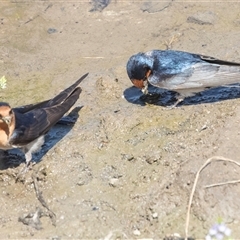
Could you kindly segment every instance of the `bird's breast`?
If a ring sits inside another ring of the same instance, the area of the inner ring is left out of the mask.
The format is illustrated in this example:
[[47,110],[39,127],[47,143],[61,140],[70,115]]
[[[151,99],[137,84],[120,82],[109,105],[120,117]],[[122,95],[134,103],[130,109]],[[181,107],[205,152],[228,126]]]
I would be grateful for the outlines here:
[[0,130],[0,149],[5,149],[3,150],[8,149],[14,148],[9,144],[9,137],[6,132],[5,130],[1,129]]
[[10,136],[12,135],[13,129],[11,129],[15,126],[10,126],[10,129],[5,123],[1,123],[0,126],[0,149],[12,149],[13,147],[9,142]]

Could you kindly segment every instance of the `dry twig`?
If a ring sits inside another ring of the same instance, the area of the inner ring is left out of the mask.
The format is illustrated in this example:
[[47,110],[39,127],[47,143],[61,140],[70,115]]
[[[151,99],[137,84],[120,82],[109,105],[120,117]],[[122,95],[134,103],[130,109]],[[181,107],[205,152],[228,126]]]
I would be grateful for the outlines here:
[[231,184],[239,183],[240,181],[240,180],[234,180],[230,181],[224,182],[212,184],[204,186],[204,188],[209,188],[219,186],[230,184]]
[[[240,163],[234,160],[230,159],[220,156],[214,156],[210,158],[202,165],[202,166],[198,171],[196,174],[196,175],[192,189],[189,200],[187,213],[185,227],[185,240],[189,239],[188,238],[188,231],[189,227],[190,215],[191,207],[193,198],[196,188],[197,183],[199,178],[199,176],[202,170],[210,163],[215,160],[218,161],[224,161],[233,163],[239,166],[240,166]],[[228,183],[223,183],[226,184]]]
[[44,198],[43,197],[42,192],[39,188],[38,183],[38,179],[37,174],[39,173],[40,169],[40,167],[38,170],[33,172],[32,174],[33,184],[34,182],[34,187],[36,194],[37,198],[44,208],[45,207],[48,211],[50,219],[51,217],[52,223],[55,227],[56,225],[56,216],[54,212],[49,208]]

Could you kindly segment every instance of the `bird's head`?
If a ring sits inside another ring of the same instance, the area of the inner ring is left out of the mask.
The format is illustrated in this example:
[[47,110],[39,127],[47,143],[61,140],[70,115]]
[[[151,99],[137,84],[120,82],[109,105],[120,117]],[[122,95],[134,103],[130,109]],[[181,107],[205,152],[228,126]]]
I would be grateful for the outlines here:
[[138,54],[131,56],[127,64],[127,72],[130,79],[135,86],[142,89],[143,93],[147,93],[147,80],[148,78],[151,74],[153,67],[153,58],[143,53],[138,53]]
[[14,115],[13,111],[9,105],[9,104],[4,102],[0,102],[0,123],[4,123],[8,125],[9,126],[12,122],[13,117]]

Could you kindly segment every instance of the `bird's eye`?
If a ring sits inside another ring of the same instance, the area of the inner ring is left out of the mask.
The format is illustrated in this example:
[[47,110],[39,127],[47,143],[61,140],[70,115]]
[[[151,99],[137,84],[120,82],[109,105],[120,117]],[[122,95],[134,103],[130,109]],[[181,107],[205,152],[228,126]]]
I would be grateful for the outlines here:
[[144,63],[143,67],[146,71],[147,70],[150,68],[145,64]]
[[1,120],[2,116],[0,113],[0,118]]
[[9,115],[13,113],[12,108],[9,112]]

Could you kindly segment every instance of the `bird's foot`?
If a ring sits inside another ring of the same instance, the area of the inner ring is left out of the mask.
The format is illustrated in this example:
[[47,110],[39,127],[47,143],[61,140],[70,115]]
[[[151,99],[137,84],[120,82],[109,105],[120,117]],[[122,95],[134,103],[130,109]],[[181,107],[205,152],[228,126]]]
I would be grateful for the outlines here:
[[169,106],[167,106],[167,109],[173,109],[178,107],[176,106],[184,100],[185,99],[180,98],[182,99],[178,99],[173,105]]

